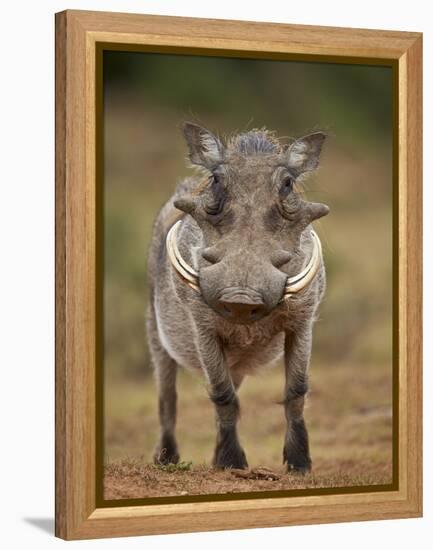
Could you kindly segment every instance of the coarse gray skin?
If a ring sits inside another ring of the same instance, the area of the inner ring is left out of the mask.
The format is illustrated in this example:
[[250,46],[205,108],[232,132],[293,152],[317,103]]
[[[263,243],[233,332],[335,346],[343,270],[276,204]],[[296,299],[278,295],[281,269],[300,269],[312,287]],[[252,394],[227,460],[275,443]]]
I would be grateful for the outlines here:
[[[179,456],[175,433],[176,411],[176,373],[179,366],[202,372],[207,380],[209,396],[215,405],[217,434],[213,463],[215,467],[246,468],[247,460],[238,438],[239,401],[237,391],[245,375],[275,361],[284,354],[286,380],[283,401],[287,425],[282,457],[289,470],[304,472],[312,468],[308,440],[303,414],[312,341],[312,328],[325,287],[325,273],[323,262],[315,278],[306,288],[281,302],[287,277],[299,273],[309,260],[312,251],[311,222],[329,212],[327,205],[303,201],[295,188],[296,180],[317,167],[325,133],[316,132],[283,146],[267,130],[255,130],[235,136],[225,142],[206,129],[191,123],[185,123],[183,128],[191,162],[202,169],[203,175],[181,182],[172,198],[164,205],[155,222],[148,261],[150,300],[147,318],[148,339],[159,393],[159,409],[161,436],[154,455],[155,463],[178,463]],[[168,229],[183,214],[183,220],[178,236],[178,247],[185,260],[198,271],[201,294],[190,288],[172,266],[166,252],[165,242]]]

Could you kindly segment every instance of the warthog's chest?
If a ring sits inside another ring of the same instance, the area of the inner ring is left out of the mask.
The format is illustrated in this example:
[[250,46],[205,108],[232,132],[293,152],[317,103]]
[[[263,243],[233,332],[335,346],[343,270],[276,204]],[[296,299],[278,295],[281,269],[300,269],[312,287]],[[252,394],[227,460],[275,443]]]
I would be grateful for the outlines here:
[[250,325],[232,325],[229,327],[225,327],[221,334],[221,338],[224,346],[224,354],[229,368],[245,373],[252,372],[273,362],[282,355],[284,348],[284,334],[281,323],[262,323],[264,321]]
[[286,317],[282,315],[271,314],[268,318],[263,319],[259,322],[247,325],[235,325],[223,320],[218,321],[217,328],[223,344],[225,357],[230,368],[239,368],[249,370],[253,370],[274,361],[282,354],[284,347],[284,329]]
[[274,311],[268,316],[257,322],[245,325],[233,324],[221,318],[217,319],[217,330],[224,345],[229,348],[234,347],[242,349],[247,349],[253,347],[265,346],[274,339],[277,334],[284,332],[288,320],[287,311],[282,307],[279,311]]

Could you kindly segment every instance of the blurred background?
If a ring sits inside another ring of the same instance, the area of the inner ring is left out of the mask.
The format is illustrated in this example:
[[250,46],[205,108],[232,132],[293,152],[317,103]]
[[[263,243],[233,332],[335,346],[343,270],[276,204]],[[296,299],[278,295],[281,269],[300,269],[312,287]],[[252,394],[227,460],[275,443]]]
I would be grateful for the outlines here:
[[[156,396],[146,341],[144,315],[147,300],[146,258],[153,220],[164,201],[171,195],[177,181],[193,173],[186,161],[187,150],[180,131],[182,121],[191,119],[223,135],[265,126],[283,137],[297,137],[317,129],[325,129],[330,135],[322,153],[320,169],[303,185],[307,199],[328,203],[332,213],[315,225],[323,244],[329,285],[315,330],[310,376],[311,392],[306,413],[314,465],[320,473],[335,475],[344,471],[377,483],[391,481],[392,428],[392,69],[374,66],[258,60],[124,52],[104,52],[105,194],[104,198],[105,248],[104,298],[105,353],[105,462],[127,460],[150,461],[158,433]],[[246,379],[240,391],[242,414],[239,433],[251,465],[280,465],[284,427],[283,409],[275,403],[283,396],[283,368],[277,367]],[[182,459],[202,463],[211,459],[215,435],[213,413],[202,380],[186,372],[180,375],[178,434]]]

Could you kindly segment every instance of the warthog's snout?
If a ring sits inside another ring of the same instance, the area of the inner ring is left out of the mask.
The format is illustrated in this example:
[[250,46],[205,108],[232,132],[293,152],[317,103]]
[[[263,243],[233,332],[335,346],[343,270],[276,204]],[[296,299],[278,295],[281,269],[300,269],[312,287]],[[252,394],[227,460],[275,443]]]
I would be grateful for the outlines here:
[[251,323],[260,319],[266,315],[269,311],[260,294],[252,290],[238,289],[226,289],[221,295],[215,306],[216,311],[222,316],[233,323],[242,324]]

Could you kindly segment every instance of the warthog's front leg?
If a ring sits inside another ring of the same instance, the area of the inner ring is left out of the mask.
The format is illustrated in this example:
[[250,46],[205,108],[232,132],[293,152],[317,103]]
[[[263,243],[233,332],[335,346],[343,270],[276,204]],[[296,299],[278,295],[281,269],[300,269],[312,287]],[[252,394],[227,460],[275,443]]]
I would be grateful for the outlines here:
[[283,452],[283,462],[287,463],[288,469],[301,472],[308,472],[311,468],[311,461],[309,449],[308,435],[303,415],[305,396],[308,390],[308,376],[307,371],[310,359],[312,336],[312,325],[306,325],[294,332],[287,333],[285,341],[285,373],[286,379],[284,400],[285,414],[287,422],[287,428]]
[[161,464],[178,463],[179,459],[179,455],[175,433],[177,401],[176,383],[177,363],[167,355],[164,357],[161,356],[155,371],[159,394],[158,401],[158,405],[160,424],[161,429],[160,438],[153,457],[156,464]]
[[226,366],[223,353],[219,341],[215,335],[201,337],[199,347],[203,367],[209,386],[209,396],[215,406],[216,417],[217,437],[213,461],[213,465],[218,468],[244,468],[248,466],[245,454],[239,442],[237,429],[240,407],[234,384],[229,371]]
[[167,353],[161,344],[156,327],[153,311],[150,310],[147,317],[149,346],[155,373],[155,379],[157,384],[158,394],[158,405],[160,425],[161,429],[160,438],[155,450],[153,458],[156,464],[178,463],[179,456],[175,433],[177,398],[176,386],[177,364]]

